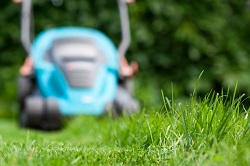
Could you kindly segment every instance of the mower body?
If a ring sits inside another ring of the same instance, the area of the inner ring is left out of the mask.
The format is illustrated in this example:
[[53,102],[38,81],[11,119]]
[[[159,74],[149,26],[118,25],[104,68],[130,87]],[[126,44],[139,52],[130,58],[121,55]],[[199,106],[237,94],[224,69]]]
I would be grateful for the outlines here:
[[99,115],[103,113],[106,105],[113,102],[116,92],[118,84],[118,77],[119,61],[118,52],[111,40],[102,33],[96,30],[79,27],[63,27],[47,30],[41,33],[34,41],[31,48],[31,54],[34,65],[34,72],[36,80],[39,94],[43,99],[52,98],[57,101],[60,113],[63,115],[73,115],[80,114]]

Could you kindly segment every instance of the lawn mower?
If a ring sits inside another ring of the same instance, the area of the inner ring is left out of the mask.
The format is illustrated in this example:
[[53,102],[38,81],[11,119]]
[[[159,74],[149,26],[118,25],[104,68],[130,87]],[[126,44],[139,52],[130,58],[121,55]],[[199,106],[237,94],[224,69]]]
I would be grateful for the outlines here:
[[22,76],[18,82],[18,94],[20,109],[19,123],[23,127],[40,128],[48,130],[54,130],[62,127],[61,116],[69,116],[82,114],[91,115],[99,115],[104,114],[106,110],[113,108],[115,98],[117,93],[119,73],[119,58],[125,55],[130,42],[130,37],[129,20],[127,6],[125,0],[118,0],[118,4],[120,13],[122,32],[122,41],[118,50],[108,37],[98,30],[81,27],[63,27],[46,30],[38,35],[31,44],[31,20],[32,0],[23,0],[22,7],[21,34],[21,41],[28,55],[32,56],[34,78],[27,79]]

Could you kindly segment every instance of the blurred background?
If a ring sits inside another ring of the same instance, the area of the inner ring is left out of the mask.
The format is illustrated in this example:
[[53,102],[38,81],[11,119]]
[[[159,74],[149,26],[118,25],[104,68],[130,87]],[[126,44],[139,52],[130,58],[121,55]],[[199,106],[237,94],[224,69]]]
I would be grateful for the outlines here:
[[[214,0],[200,0],[195,2],[186,0],[137,0],[136,4],[129,6],[131,19],[132,39],[132,43],[127,56],[129,60],[135,60],[139,62],[140,66],[140,71],[136,79],[136,95],[145,106],[152,106],[161,101],[161,90],[163,90],[169,95],[171,94],[172,86],[176,96],[183,98],[188,97],[194,89],[196,80],[201,72],[204,71],[202,78],[199,84],[198,92],[201,97],[213,89],[219,92],[223,88],[233,88],[238,81],[238,92],[250,95],[250,3],[246,0],[226,0],[222,1]],[[84,26],[99,29],[105,33],[118,45],[120,41],[120,27],[118,11],[116,0],[64,0],[61,5],[61,0],[55,0],[54,6],[50,0],[34,0],[35,34],[45,29],[60,26]],[[14,5],[11,0],[0,0],[0,116],[13,117],[17,108],[16,99],[16,78],[18,74],[18,69],[23,62],[25,57],[25,53],[21,46],[19,38],[20,34],[20,5]]]

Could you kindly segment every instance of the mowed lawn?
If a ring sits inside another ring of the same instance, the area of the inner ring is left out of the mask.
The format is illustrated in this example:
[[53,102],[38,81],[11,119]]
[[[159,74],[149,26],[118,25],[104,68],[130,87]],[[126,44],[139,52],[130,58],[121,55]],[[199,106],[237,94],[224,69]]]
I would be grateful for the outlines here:
[[16,119],[0,119],[0,165],[107,165],[231,165],[250,166],[250,157],[249,110],[244,109],[240,99],[229,99],[224,95],[212,94],[202,100],[192,99],[186,103],[178,103],[172,100],[165,98],[163,105],[160,109],[144,110],[139,114],[129,117],[126,116],[117,118],[113,118],[106,116],[101,117],[81,116],[67,120],[67,124],[64,129],[54,132],[47,132],[35,130],[19,129]]

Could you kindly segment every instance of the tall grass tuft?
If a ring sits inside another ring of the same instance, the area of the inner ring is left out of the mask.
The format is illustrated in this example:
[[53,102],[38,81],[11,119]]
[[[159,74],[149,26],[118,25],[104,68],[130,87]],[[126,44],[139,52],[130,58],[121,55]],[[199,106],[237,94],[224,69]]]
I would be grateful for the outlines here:
[[[243,141],[246,143],[250,151],[250,144],[248,143],[250,136],[249,132],[250,124],[249,109],[246,110],[242,104],[244,95],[237,98],[235,98],[237,86],[231,96],[228,91],[220,94],[211,91],[207,96],[202,99],[198,99],[194,91],[191,98],[187,103],[177,103],[172,95],[171,99],[167,98],[162,91],[163,101],[161,110],[144,111],[142,114],[117,120],[111,127],[107,136],[110,141],[121,147],[135,147],[143,149],[148,152],[152,149],[158,148],[159,152],[157,155],[161,161],[172,162],[181,164],[194,162],[200,163],[216,156],[225,147],[232,147],[239,148]],[[249,158],[246,159],[249,164]]]

